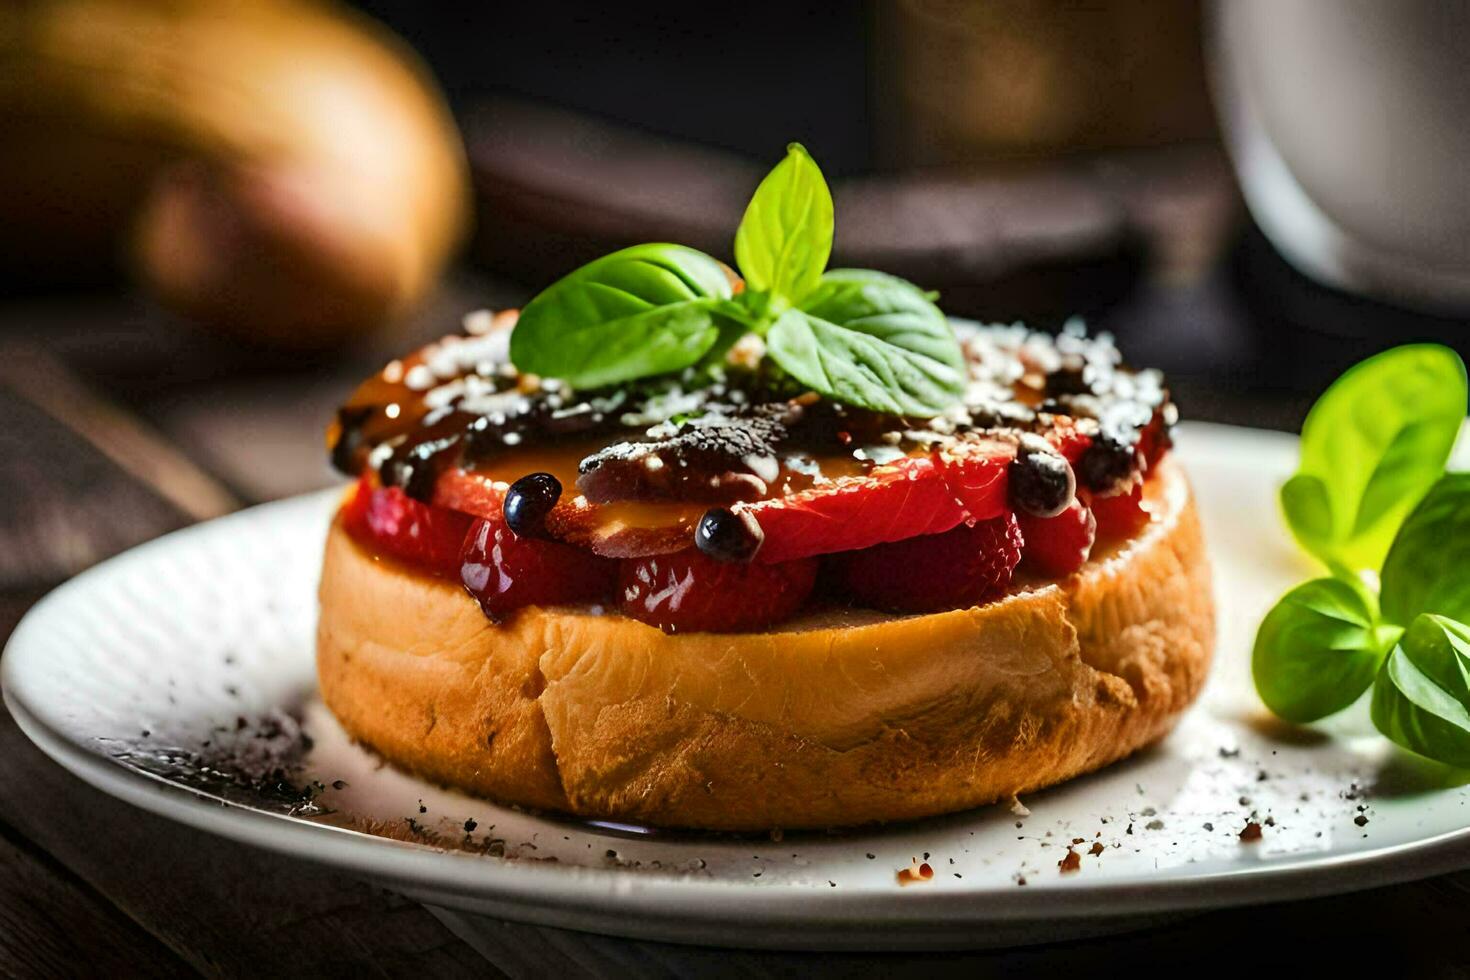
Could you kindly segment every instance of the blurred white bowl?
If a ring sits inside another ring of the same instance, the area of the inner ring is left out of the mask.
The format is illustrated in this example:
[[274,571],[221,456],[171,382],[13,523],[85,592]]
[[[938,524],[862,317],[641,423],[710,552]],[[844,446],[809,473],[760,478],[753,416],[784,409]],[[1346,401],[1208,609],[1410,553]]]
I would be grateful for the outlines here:
[[1252,216],[1284,257],[1309,276],[1347,290],[1439,312],[1470,311],[1470,4],[1461,0],[1215,0],[1210,19],[1211,74],[1222,125]]

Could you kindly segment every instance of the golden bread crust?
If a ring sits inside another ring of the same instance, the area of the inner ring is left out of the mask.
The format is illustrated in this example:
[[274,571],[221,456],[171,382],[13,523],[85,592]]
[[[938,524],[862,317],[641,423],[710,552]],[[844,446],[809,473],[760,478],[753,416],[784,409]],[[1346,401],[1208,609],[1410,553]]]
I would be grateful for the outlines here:
[[918,817],[964,809],[1048,786],[1115,761],[1163,736],[1200,691],[1215,641],[1213,608],[1201,527],[1187,482],[1175,461],[1166,457],[1146,486],[1155,518],[1141,535],[1058,583],[1017,584],[1012,595],[983,607],[901,618],[856,610],[825,610],[769,633],[668,635],[632,619],[580,610],[528,608],[496,627],[460,587],[374,558],[335,524],[329,535],[321,584],[318,665],[323,699],[350,733],[394,762],[431,779],[508,803],[654,825],[735,830],[840,826]]

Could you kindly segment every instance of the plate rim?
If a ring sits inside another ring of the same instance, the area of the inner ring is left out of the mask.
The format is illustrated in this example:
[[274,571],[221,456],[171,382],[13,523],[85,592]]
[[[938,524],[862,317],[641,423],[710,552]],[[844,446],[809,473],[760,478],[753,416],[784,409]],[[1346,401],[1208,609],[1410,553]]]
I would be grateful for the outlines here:
[[[753,930],[825,929],[831,932],[875,926],[899,942],[906,927],[951,931],[988,923],[1073,920],[1192,911],[1320,896],[1395,884],[1470,867],[1470,826],[1428,837],[1331,856],[1299,855],[1231,869],[1158,878],[1142,875],[1102,880],[1038,881],[1033,886],[948,884],[944,888],[894,890],[871,884],[820,891],[813,885],[760,885],[660,872],[519,861],[395,840],[235,804],[126,766],[60,732],[28,704],[19,668],[30,632],[43,626],[47,609],[58,595],[86,588],[93,576],[119,561],[240,520],[260,520],[262,511],[322,507],[342,491],[335,488],[262,504],[213,521],[182,528],[109,559],[57,587],[25,614],[0,657],[0,693],[19,727],[43,753],[92,786],[141,809],[215,835],[368,878],[421,895],[433,891],[436,903],[472,909],[487,903],[501,905],[506,916],[549,923],[572,918],[610,932],[670,937],[669,927],[714,929],[746,943]],[[1276,449],[1297,443],[1291,434],[1197,422],[1185,426],[1207,438],[1276,442]],[[638,930],[618,927],[638,921]]]

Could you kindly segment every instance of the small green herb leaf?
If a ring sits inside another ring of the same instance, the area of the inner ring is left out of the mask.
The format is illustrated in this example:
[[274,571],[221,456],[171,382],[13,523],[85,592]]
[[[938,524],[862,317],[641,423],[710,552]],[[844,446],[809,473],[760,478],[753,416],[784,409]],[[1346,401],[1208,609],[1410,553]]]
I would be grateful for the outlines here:
[[1292,722],[1303,723],[1323,718],[1352,704],[1371,684],[1387,649],[1402,631],[1379,624],[1373,599],[1361,586],[1339,579],[1323,578],[1304,583],[1291,590],[1272,608],[1257,633],[1251,668],[1258,693],[1273,713]]
[[1324,393],[1312,409],[1303,428],[1299,471],[1282,489],[1281,500],[1287,523],[1301,546],[1330,566],[1348,572],[1379,567],[1402,520],[1441,474],[1466,412],[1466,375],[1463,363],[1453,351],[1436,345],[1410,345],[1384,352],[1351,368]]
[[1392,741],[1409,750],[1453,766],[1470,767],[1470,628],[1442,616],[1422,615],[1417,617],[1384,663],[1374,683],[1371,713],[1375,726]]
[[866,270],[835,270],[826,274],[798,309],[787,310],[773,324],[766,335],[767,354],[786,372],[813,390],[847,404],[899,415],[927,417],[937,414],[960,397],[964,383],[964,361],[958,343],[943,314],[921,290],[902,279]]
[[832,197],[821,171],[805,149],[798,144],[790,144],[787,155],[761,182],[746,210],[735,237],[735,258],[748,289],[758,293],[773,293],[796,303],[815,287],[830,257],[834,231],[834,215]]
[[523,309],[510,341],[511,359],[520,371],[561,378],[575,388],[592,388],[682,369],[696,362],[715,342],[719,333],[714,311],[733,294],[724,266],[702,252],[675,244],[648,244],[620,250],[575,270],[539,294]]
[[1432,488],[1404,522],[1385,560],[1381,577],[1383,613],[1391,621],[1404,626],[1422,613],[1434,613],[1470,622],[1470,473],[1445,474]]

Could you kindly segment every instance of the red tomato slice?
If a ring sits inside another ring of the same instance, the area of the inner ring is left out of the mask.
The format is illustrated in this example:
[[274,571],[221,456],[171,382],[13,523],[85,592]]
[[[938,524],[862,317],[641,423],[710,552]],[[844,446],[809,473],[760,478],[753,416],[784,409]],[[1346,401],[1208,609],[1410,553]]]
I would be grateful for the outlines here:
[[[963,522],[989,520],[1008,512],[1006,468],[1014,455],[1013,445],[999,441],[974,444],[881,465],[864,476],[846,477],[788,496],[735,506],[754,515],[766,538],[755,560],[770,563],[859,548],[948,530]],[[648,503],[569,506],[569,492],[547,522],[556,537],[609,557],[634,557],[678,551],[691,545],[694,525],[705,508],[701,505]],[[491,519],[499,518],[505,486],[479,474],[451,468],[438,480],[433,504]]]
[[[573,487],[545,520],[548,533],[561,542],[585,548],[602,557],[626,558],[678,552],[692,545],[694,528],[707,506],[701,505],[652,502],[626,502],[573,505],[578,493]],[[494,521],[501,520],[506,483],[478,473],[452,468],[442,474],[434,490],[433,503],[436,508],[448,508]]]
[[455,578],[459,576],[461,546],[473,520],[468,514],[422,503],[410,498],[398,487],[378,487],[368,474],[359,479],[353,497],[342,508],[342,521],[349,534],[375,551],[441,577]]
[[1125,492],[1109,496],[1088,495],[1088,502],[1095,516],[1097,539],[1102,540],[1123,540],[1134,536],[1150,523],[1152,515],[1144,501],[1143,486],[1141,481]]
[[960,524],[996,518],[1006,512],[1007,466],[1015,451],[1002,443],[975,448],[963,454],[909,458],[881,466],[864,477],[843,479],[790,496],[736,506],[754,515],[766,538],[755,561],[772,564],[808,556],[852,550],[948,530]]
[[1059,421],[1044,437],[1075,467],[1084,451],[1091,445],[1092,438],[1079,432],[1070,418]]
[[507,487],[481,475],[470,473],[458,468],[452,468],[445,471],[437,480],[431,502],[436,508],[445,508],[492,520],[498,520],[502,517],[504,493]]

